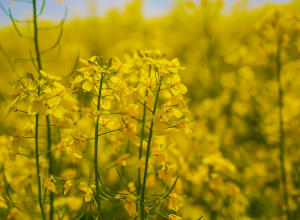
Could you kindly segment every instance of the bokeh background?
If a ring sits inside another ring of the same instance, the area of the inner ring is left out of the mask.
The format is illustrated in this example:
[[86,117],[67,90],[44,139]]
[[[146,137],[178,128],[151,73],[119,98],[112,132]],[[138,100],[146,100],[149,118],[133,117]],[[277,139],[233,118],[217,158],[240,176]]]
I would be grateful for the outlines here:
[[[61,31],[60,20],[65,16],[66,6],[68,7],[67,19],[63,26],[63,33],[59,45],[49,52],[42,55],[43,67],[46,72],[53,72],[60,76],[69,76],[73,69],[84,66],[76,61],[80,57],[86,59],[94,55],[102,55],[106,58],[116,56],[125,61],[124,54],[132,54],[138,49],[158,49],[166,53],[167,59],[178,58],[186,70],[181,73],[182,82],[189,88],[185,98],[190,98],[188,119],[193,120],[192,127],[193,132],[186,141],[185,136],[178,137],[177,146],[168,152],[176,164],[179,180],[174,192],[186,196],[184,206],[177,212],[186,220],[196,220],[203,214],[203,219],[234,220],[276,220],[287,219],[285,209],[289,210],[292,219],[300,219],[300,169],[299,165],[300,153],[299,143],[300,121],[300,14],[300,1],[272,1],[246,0],[236,1],[204,0],[200,1],[134,0],[113,1],[79,0],[63,0],[63,4],[52,0],[47,0],[44,13],[40,18],[39,27],[51,27],[58,25],[56,29],[46,29],[40,32],[40,43],[43,50],[55,43]],[[35,70],[30,59],[29,51],[34,49],[30,41],[19,36],[6,13],[2,10],[0,14],[0,43],[2,50],[0,54],[1,106],[0,113],[4,116],[4,105],[13,101],[11,84],[26,73]],[[285,36],[281,40],[281,82],[283,90],[284,158],[288,196],[288,208],[284,202],[281,168],[281,162],[278,95],[278,82],[276,77],[277,59],[277,36],[274,30],[274,19],[280,20],[280,27]],[[31,4],[15,1],[13,8],[9,0],[1,0],[1,4],[6,12],[10,8],[15,19],[21,20],[32,18]],[[24,118],[16,116],[6,119],[0,118],[1,126],[12,132],[27,123]],[[8,161],[5,132],[0,130],[1,140],[1,163],[12,168],[16,162]],[[7,171],[7,175],[11,185],[21,191],[22,185],[29,171],[22,173],[23,178],[12,182],[15,173]],[[32,28],[25,23],[17,23],[21,33],[32,34]],[[70,202],[62,201],[58,205],[70,206],[70,210],[76,210]],[[111,157],[112,151],[108,150],[106,155],[102,156],[104,161]],[[119,214],[118,219],[129,219],[127,213]],[[5,212],[5,205],[2,204],[0,212]]]

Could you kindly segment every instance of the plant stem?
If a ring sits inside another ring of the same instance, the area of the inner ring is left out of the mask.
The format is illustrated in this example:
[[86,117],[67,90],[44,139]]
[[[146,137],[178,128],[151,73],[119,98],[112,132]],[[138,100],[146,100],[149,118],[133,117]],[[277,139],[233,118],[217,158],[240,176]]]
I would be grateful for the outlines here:
[[285,154],[284,143],[284,136],[283,119],[282,115],[283,101],[283,92],[281,82],[281,74],[280,76],[281,70],[281,61],[280,56],[281,50],[279,38],[277,43],[276,64],[276,71],[278,87],[278,96],[279,116],[279,124],[280,138],[279,142],[280,156],[280,161],[281,177],[283,188],[283,193],[285,208],[285,213],[287,217],[287,220],[290,220],[291,218],[288,205],[288,196],[286,182],[286,173],[284,165],[285,161],[284,154]]
[[[98,205],[97,210],[98,208],[98,219],[101,220],[101,209],[100,196],[99,183],[98,162],[98,136],[99,119],[100,115],[98,115],[97,120],[95,127],[95,140],[94,159],[94,168],[95,174],[96,192],[96,200]],[[102,87],[103,81],[103,73],[101,73],[101,78],[99,92],[97,106],[97,107],[98,112],[100,110],[101,102],[100,104],[101,98]]]
[[[41,184],[40,174],[39,163],[39,157],[38,138],[38,132],[39,118],[39,114],[37,114],[36,117],[35,139],[36,163],[37,176],[38,184],[38,195],[39,203],[43,219],[46,220],[45,212],[44,211],[42,199]],[[33,14],[34,32],[34,36],[35,46],[37,57],[39,67],[41,70],[41,64],[40,60],[38,43],[37,24],[36,5],[36,0],[33,0]],[[38,84],[38,97],[40,94],[40,88]]]
[[[47,147],[48,154],[47,154],[49,161],[49,174],[54,174],[54,169],[52,160],[51,151],[51,134],[50,123],[50,119],[49,115],[46,116],[47,124]],[[54,199],[54,195],[52,191],[50,191],[50,220],[53,220],[53,212],[54,210],[53,205]]]
[[[141,220],[144,220],[144,214],[145,216],[144,208],[144,204],[145,192],[146,182],[148,166],[149,157],[150,153],[150,149],[153,132],[153,128],[154,124],[152,119],[151,124],[150,131],[148,140],[146,156],[145,167],[143,183],[142,189],[141,202],[140,208],[141,212]],[[152,115],[155,115],[156,109],[157,104],[160,90],[161,85],[159,82],[158,86],[158,90],[156,96],[155,102]]]
[[[146,100],[143,105],[144,106],[143,110],[143,114],[142,123],[141,137],[143,137],[144,135],[146,116],[146,110],[147,106],[146,105]],[[137,186],[137,195],[140,195],[141,187],[141,168],[138,169]],[[143,139],[141,138],[140,143],[139,154],[138,161],[142,158],[143,146]],[[151,69],[151,64],[149,67],[149,77],[150,79]],[[148,95],[148,90],[146,90],[145,95],[146,98]],[[136,207],[138,211],[138,203],[136,206]],[[137,218],[138,217],[134,218],[137,219]]]

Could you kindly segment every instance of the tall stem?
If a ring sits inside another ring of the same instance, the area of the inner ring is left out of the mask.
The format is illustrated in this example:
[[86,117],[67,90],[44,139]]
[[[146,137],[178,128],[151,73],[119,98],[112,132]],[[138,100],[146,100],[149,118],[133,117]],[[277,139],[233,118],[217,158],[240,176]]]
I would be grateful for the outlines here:
[[[37,179],[38,181],[38,198],[41,211],[43,219],[46,220],[46,218],[44,210],[42,198],[41,181],[40,177],[39,158],[38,138],[38,130],[39,118],[39,114],[37,114],[36,117],[35,139],[35,144],[36,160]],[[36,5],[36,0],[33,0],[33,15],[34,31],[34,35],[35,47],[37,56],[38,64],[39,69],[41,69],[41,64],[40,60],[38,43],[37,24]],[[40,86],[38,83],[38,97],[40,94]],[[39,78],[40,80],[40,75]]]
[[[33,9],[34,33],[34,40],[36,53],[37,59],[38,69],[41,70],[42,70],[42,64],[41,60],[40,55],[38,40],[38,32],[37,23],[36,4],[36,0],[33,0]],[[48,142],[47,150],[49,151],[51,148],[51,136],[50,123],[50,119],[49,115],[46,116],[47,124],[47,144]],[[50,191],[50,220],[53,220],[53,208],[54,196],[52,191]],[[53,165],[52,161],[51,152],[50,152],[46,155],[48,156],[49,164],[49,174],[53,174]]]
[[[98,115],[97,120],[95,127],[95,140],[94,159],[94,168],[95,174],[96,192],[97,192],[96,199],[98,206],[98,219],[101,220],[101,210],[100,195],[99,184],[99,180],[98,165],[98,135],[99,123],[99,119],[100,115]],[[101,97],[102,88],[103,80],[103,71],[101,74],[101,78],[99,91],[97,105],[97,109],[99,112],[100,108],[101,104],[100,105]]]
[[[47,155],[48,156],[49,164],[49,174],[51,174],[55,175],[54,173],[54,169],[52,160],[51,151],[51,134],[50,123],[50,119],[49,115],[46,116],[47,124],[47,151],[49,151]],[[54,198],[54,194],[51,190],[50,192],[50,220],[53,220],[54,208],[53,207]]]
[[[144,220],[145,216],[144,207],[145,189],[146,185],[147,172],[148,168],[148,164],[150,152],[150,149],[153,132],[153,128],[154,124],[152,119],[151,123],[149,136],[148,140],[146,156],[145,167],[143,182],[142,190],[141,201],[140,207],[141,213],[141,220]],[[158,90],[156,96],[154,107],[152,113],[152,115],[155,115],[156,109],[157,104],[160,90],[161,84],[159,81]]]
[[[141,130],[141,137],[144,137],[144,132],[145,126],[144,126],[146,119],[146,101],[144,102],[143,115],[142,122],[143,122]],[[140,195],[141,187],[141,168],[138,169],[137,186],[137,195]],[[142,158],[143,146],[143,139],[140,140],[139,156],[138,160],[140,160]],[[150,78],[151,70],[151,64],[149,67],[149,76]],[[146,90],[145,95],[146,98],[148,95],[148,90]],[[136,206],[137,210],[138,210],[138,205]],[[137,217],[134,218],[137,219]]]
[[279,116],[279,124],[280,138],[279,142],[280,156],[280,161],[281,177],[283,188],[283,193],[285,208],[285,213],[287,217],[287,220],[290,220],[291,218],[288,205],[288,196],[286,184],[286,173],[284,165],[285,161],[284,155],[285,157],[284,140],[284,136],[283,119],[282,115],[283,99],[283,92],[281,82],[281,60],[280,55],[281,51],[279,39],[277,43],[276,63],[277,67],[276,66],[276,71],[278,87],[278,96]]

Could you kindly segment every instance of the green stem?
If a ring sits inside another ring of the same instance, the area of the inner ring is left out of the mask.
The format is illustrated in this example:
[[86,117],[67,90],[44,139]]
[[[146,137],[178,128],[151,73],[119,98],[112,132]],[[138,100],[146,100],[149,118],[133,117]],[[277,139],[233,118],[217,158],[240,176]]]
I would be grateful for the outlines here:
[[36,162],[37,177],[38,183],[38,193],[39,203],[42,214],[44,220],[46,220],[46,218],[43,206],[42,197],[42,192],[41,185],[40,174],[39,161],[39,157],[38,140],[38,128],[39,114],[37,114],[36,117],[36,123],[35,136],[35,140]]
[[[148,168],[148,164],[150,152],[150,149],[153,132],[153,128],[154,124],[152,119],[151,123],[149,136],[148,140],[146,156],[145,167],[143,183],[142,189],[141,202],[140,208],[141,212],[141,220],[144,220],[145,216],[144,207],[145,191],[146,185],[146,181]],[[155,115],[156,109],[157,104],[160,90],[161,84],[158,84],[158,90],[156,96],[155,102],[153,110],[153,114],[151,115]]]
[[285,161],[284,154],[285,154],[284,143],[284,136],[283,119],[282,115],[283,99],[283,92],[281,82],[281,74],[280,76],[281,70],[281,65],[280,54],[281,52],[280,43],[278,39],[277,45],[276,62],[277,66],[276,67],[276,71],[278,87],[278,96],[279,116],[279,124],[280,138],[279,143],[280,155],[280,159],[281,177],[283,188],[283,193],[285,208],[285,213],[287,217],[287,220],[290,220],[291,218],[288,205],[288,196],[286,182],[286,173],[284,165]]
[[[36,117],[35,139],[36,164],[37,176],[38,184],[38,195],[39,203],[43,219],[46,220],[46,218],[43,206],[41,184],[40,174],[39,161],[39,157],[38,138],[38,132],[39,118],[39,114],[37,114]],[[39,49],[38,44],[37,18],[36,11],[36,0],[34,0],[32,1],[33,5],[33,13],[34,33],[34,39],[36,52],[38,63],[39,69],[42,69],[41,64]],[[38,87],[38,97],[40,94],[40,87]]]
[[[145,128],[146,114],[146,110],[147,108],[146,103],[147,105],[146,100],[143,105],[144,106],[143,111],[142,125],[141,136],[142,138],[144,135]],[[140,195],[141,187],[141,168],[139,168],[138,171],[138,175],[137,182],[138,180],[137,187],[137,195]],[[143,146],[143,139],[141,139],[140,142],[139,154],[138,161],[142,158]],[[151,69],[151,64],[149,67],[149,77],[150,79]],[[146,90],[145,95],[146,98],[148,95],[148,90]],[[137,204],[137,208],[138,210],[138,206]],[[137,218],[138,217],[134,218],[137,219]],[[150,128],[149,129],[150,131]]]
[[[98,162],[98,138],[99,118],[100,116],[97,117],[97,122],[95,126],[95,140],[94,159],[94,168],[95,174],[96,192],[96,198],[98,206],[97,208],[98,210],[98,216],[99,220],[101,220],[101,209],[100,196],[99,183]],[[101,73],[101,78],[99,92],[97,105],[97,109],[99,112],[100,108],[101,104],[100,105],[103,80],[103,73]]]

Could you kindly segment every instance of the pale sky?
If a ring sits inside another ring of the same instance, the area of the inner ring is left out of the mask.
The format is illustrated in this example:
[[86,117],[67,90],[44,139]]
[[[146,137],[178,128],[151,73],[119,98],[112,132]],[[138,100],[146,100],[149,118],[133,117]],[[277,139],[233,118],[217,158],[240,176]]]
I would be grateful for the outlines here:
[[[126,5],[134,0],[61,0],[64,2],[61,4],[54,0],[46,0],[46,3],[43,15],[41,18],[48,19],[52,21],[58,21],[64,16],[65,10],[65,6],[68,6],[68,12],[67,21],[76,18],[85,18],[91,16],[90,5],[96,2],[95,14],[99,16],[104,16],[111,9],[117,9],[122,11]],[[143,0],[143,14],[145,18],[151,18],[159,16],[162,16],[167,13],[172,9],[172,5],[178,0]],[[14,0],[14,6],[11,5],[11,0],[0,0],[0,2],[7,12],[10,7],[13,16],[17,19],[31,18],[32,10],[32,4],[30,3],[22,2],[22,0]],[[278,4],[282,4],[287,3],[292,1],[290,0],[248,0],[249,4],[249,8],[253,8],[258,7],[268,2]],[[6,26],[11,24],[10,18],[0,8],[0,27]],[[224,0],[225,4],[223,11],[223,13],[230,13],[230,10],[236,1],[237,0]],[[37,0],[37,5],[39,9],[42,5],[43,0]],[[199,6],[201,0],[192,0]]]

